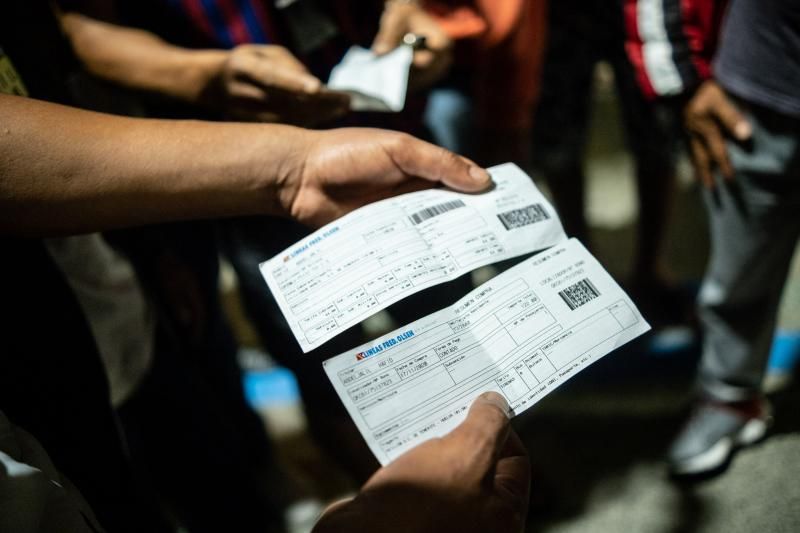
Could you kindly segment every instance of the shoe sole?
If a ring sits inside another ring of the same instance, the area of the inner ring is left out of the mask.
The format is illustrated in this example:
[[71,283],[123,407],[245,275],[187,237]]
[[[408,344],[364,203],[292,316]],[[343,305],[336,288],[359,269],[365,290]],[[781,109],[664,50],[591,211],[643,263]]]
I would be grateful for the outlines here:
[[737,449],[754,444],[764,438],[770,425],[770,418],[766,419],[751,419],[742,427],[736,435],[728,436],[721,439],[706,451],[693,457],[670,466],[670,473],[675,476],[688,476],[704,474],[715,470],[723,466]]

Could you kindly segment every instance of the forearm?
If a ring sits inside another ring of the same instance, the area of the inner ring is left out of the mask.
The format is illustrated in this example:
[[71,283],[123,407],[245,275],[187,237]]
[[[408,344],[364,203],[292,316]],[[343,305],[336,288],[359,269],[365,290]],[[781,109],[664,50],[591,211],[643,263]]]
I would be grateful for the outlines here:
[[192,103],[201,102],[210,81],[219,71],[227,56],[224,50],[192,50],[171,45],[150,32],[102,22],[76,13],[68,13],[61,16],[61,23],[77,54],[87,70],[98,77],[132,89],[154,92]]
[[282,213],[281,187],[292,170],[301,166],[308,132],[287,126],[207,123],[194,121],[167,121],[123,118],[83,111],[23,98],[0,95],[0,233],[21,235],[58,235],[184,219]]

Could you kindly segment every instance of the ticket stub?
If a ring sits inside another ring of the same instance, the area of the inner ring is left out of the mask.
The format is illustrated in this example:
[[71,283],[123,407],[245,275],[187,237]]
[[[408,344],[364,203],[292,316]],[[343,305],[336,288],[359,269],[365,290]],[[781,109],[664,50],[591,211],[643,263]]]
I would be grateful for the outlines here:
[[467,194],[444,189],[419,191],[384,200],[362,207],[325,226],[281,253],[260,265],[261,272],[303,351],[308,352],[340,333],[399,300],[424,289],[455,278],[481,266],[546,248],[566,239],[561,223],[554,209],[525,173],[513,164],[505,164],[489,169],[496,187],[492,191],[480,194]]
[[350,108],[354,111],[369,111],[398,112],[403,110],[405,103],[410,69],[413,59],[413,49],[408,46],[399,46],[389,53],[379,56],[370,50],[355,46],[350,49],[342,60],[332,71],[327,86],[333,90],[346,92],[351,95]]
[[631,300],[579,241],[571,239],[529,258],[480,286],[452,305],[322,363],[327,375],[372,451],[383,465],[427,439],[443,436],[463,421],[473,400],[484,392],[495,391],[505,396],[515,415],[526,410],[596,360],[651,329]]

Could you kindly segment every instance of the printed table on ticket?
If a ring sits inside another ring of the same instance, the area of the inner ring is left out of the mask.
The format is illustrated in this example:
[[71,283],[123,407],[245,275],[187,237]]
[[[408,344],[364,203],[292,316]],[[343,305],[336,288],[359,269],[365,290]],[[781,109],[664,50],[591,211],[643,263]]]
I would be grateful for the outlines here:
[[373,341],[324,362],[324,369],[355,423],[379,461],[384,465],[422,441],[446,434],[464,419],[470,404],[482,392],[495,391],[505,396],[515,414],[525,411],[583,368],[650,329],[631,300],[589,252],[574,238],[529,258],[480,286],[452,305]]

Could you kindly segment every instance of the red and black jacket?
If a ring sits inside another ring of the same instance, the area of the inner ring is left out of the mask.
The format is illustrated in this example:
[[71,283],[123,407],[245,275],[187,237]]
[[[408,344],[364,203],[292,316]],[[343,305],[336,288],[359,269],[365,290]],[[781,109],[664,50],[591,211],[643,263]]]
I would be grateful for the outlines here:
[[728,0],[623,0],[626,26],[626,51],[637,72],[637,78],[644,94],[649,98],[677,96],[691,91],[704,80],[711,76],[711,61],[716,48],[721,20]]

